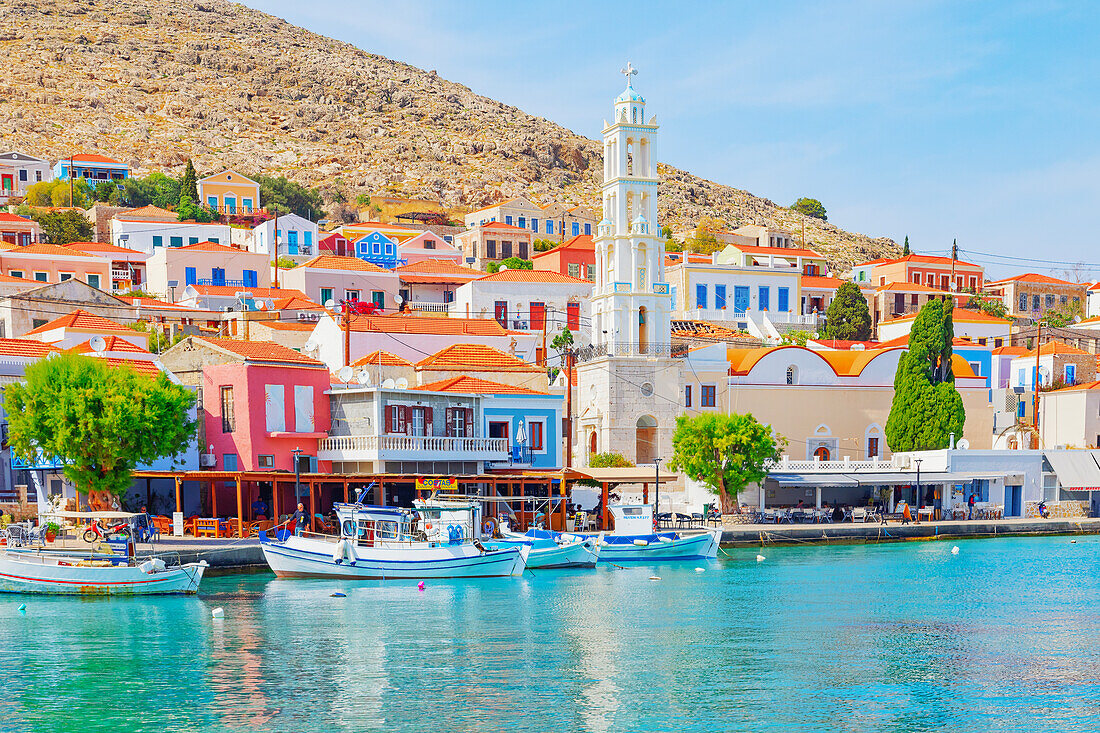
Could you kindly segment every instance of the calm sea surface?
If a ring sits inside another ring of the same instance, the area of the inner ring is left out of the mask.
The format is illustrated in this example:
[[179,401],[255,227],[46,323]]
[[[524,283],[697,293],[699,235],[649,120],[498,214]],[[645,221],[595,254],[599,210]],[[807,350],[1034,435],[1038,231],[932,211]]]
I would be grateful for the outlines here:
[[[1097,731],[1100,722],[1100,539],[1043,538],[914,543],[882,546],[767,548],[765,562],[755,562],[756,550],[733,550],[731,560],[585,571],[549,571],[518,578],[471,581],[428,581],[422,593],[413,582],[279,581],[267,573],[208,577],[198,598],[95,600],[0,596],[0,730],[7,731],[753,731]],[[224,620],[210,618],[214,607],[225,608]]]

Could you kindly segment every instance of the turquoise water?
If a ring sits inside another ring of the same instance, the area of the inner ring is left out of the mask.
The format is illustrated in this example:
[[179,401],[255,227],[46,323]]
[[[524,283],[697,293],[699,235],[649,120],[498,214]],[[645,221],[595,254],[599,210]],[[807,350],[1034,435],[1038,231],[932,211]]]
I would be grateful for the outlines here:
[[[551,571],[519,578],[472,581],[428,581],[422,593],[413,582],[287,581],[262,573],[207,578],[200,597],[116,600],[0,596],[0,730],[60,731],[756,731],[826,730],[847,731],[1091,731],[1100,729],[1100,539],[1041,538],[829,547],[767,548],[758,564],[755,550],[732,550],[733,560],[591,571]],[[223,621],[210,618],[214,607],[226,609]]]

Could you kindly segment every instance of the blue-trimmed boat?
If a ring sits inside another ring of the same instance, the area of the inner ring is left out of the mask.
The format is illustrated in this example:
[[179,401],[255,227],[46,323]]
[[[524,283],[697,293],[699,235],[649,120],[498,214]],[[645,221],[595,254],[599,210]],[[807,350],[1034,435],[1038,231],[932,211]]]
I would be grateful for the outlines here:
[[604,535],[600,549],[599,561],[611,563],[712,559],[717,557],[722,532],[721,528],[705,529],[692,533],[670,532],[654,532],[653,507],[647,504],[637,505],[609,505],[608,509],[615,519],[615,533]]
[[456,503],[452,505],[406,509],[337,503],[334,507],[340,522],[340,536],[305,533],[298,537],[282,530],[273,536],[261,532],[261,547],[266,561],[278,577],[330,577],[368,579],[398,579],[497,577],[523,574],[531,548],[527,545],[497,549],[487,547],[474,537],[473,530],[480,518],[480,507]]
[[532,528],[524,534],[514,533],[503,529],[499,530],[501,537],[483,540],[486,546],[496,548],[512,547],[526,545],[531,549],[527,562],[527,569],[594,568],[599,558],[600,550],[600,537],[584,536]]

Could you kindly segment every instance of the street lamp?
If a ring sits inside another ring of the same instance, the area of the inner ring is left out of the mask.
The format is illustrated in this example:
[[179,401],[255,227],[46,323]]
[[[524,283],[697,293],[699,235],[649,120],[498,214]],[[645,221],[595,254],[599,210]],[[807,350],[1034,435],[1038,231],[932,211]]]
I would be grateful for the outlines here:
[[295,496],[296,502],[300,497],[300,470],[299,457],[303,451],[300,447],[297,447],[291,451],[293,455],[295,475]]
[[921,498],[920,467],[923,459],[914,459],[916,466],[916,490],[917,512],[917,516],[914,522],[919,523],[919,514]]
[[655,525],[659,530],[659,488],[660,484],[659,475],[659,466],[662,459],[659,457],[654,457],[655,471],[655,500],[654,511]]

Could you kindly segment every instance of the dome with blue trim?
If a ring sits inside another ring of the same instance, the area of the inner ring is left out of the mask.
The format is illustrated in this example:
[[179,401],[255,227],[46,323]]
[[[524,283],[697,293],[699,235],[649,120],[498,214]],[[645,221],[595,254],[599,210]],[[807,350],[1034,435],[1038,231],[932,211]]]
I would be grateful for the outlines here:
[[624,91],[620,94],[616,100],[616,103],[635,102],[645,104],[645,99],[633,89],[632,84],[629,84]]

